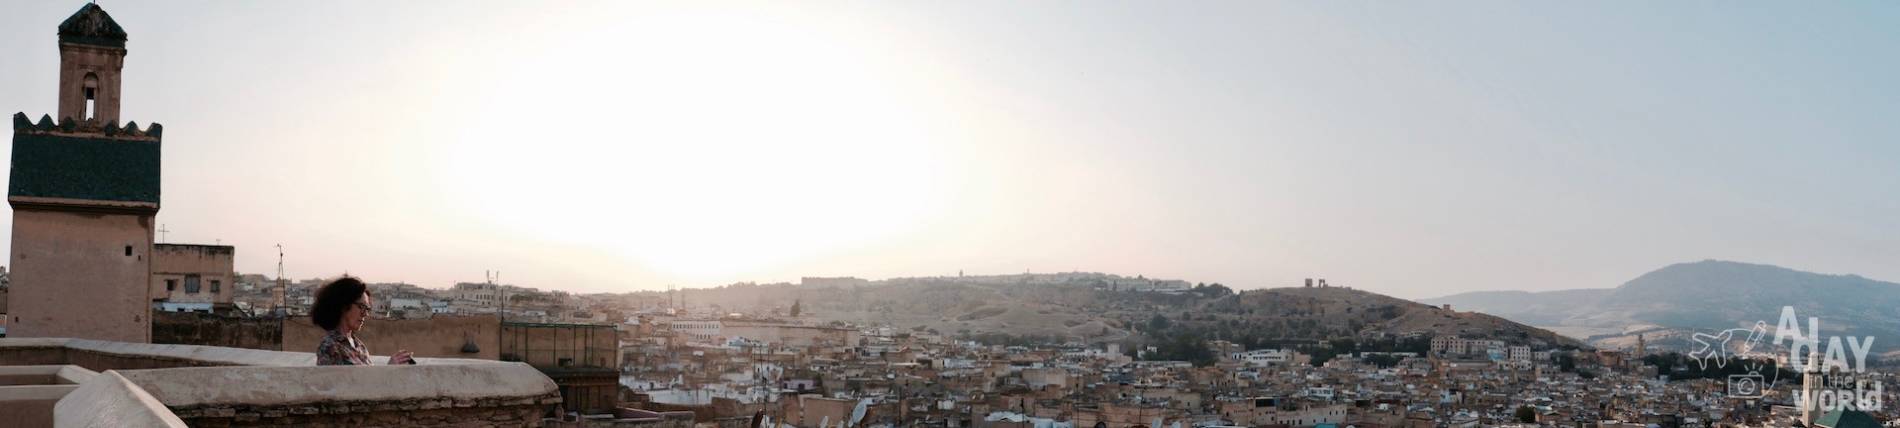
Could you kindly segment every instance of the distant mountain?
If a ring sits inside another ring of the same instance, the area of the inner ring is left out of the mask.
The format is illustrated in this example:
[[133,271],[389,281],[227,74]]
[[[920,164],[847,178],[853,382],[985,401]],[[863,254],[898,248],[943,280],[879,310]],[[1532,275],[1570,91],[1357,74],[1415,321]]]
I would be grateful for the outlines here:
[[1882,351],[1900,350],[1900,284],[1874,280],[1855,275],[1818,274],[1769,265],[1709,260],[1671,265],[1639,276],[1614,289],[1570,290],[1544,293],[1500,292],[1469,293],[1424,300],[1496,313],[1507,318],[1560,330],[1595,332],[1588,339],[1601,347],[1628,346],[1636,333],[1645,333],[1652,344],[1684,344],[1687,330],[1707,330],[1748,327],[1761,320],[1774,327],[1784,306],[1792,306],[1805,325],[1807,317],[1820,317],[1824,335],[1875,336],[1875,348]]
[[1479,311],[1534,325],[1556,325],[1576,314],[1583,308],[1611,294],[1615,289],[1578,289],[1538,292],[1514,291],[1491,291],[1471,292],[1429,299],[1422,299],[1421,303],[1433,305],[1451,304],[1453,309]]

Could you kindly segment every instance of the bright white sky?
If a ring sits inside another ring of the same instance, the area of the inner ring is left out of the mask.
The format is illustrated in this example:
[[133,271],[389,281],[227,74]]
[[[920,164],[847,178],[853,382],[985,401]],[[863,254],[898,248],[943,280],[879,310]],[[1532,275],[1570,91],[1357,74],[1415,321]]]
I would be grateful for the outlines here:
[[[1471,290],[1608,287],[1670,263],[1716,258],[1900,280],[1900,69],[1900,3],[1670,2],[1523,3],[1219,2],[134,2],[101,3],[130,33],[123,118],[166,124],[162,222],[171,242],[234,244],[241,273],[272,273],[281,242],[294,278],[341,274],[441,288],[499,268],[506,283],[590,292],[795,280],[801,276],[904,276],[1085,270],[1257,287],[1291,285],[1308,276],[1414,299]],[[55,111],[56,27],[80,2],[0,3],[0,109],[38,115]]]

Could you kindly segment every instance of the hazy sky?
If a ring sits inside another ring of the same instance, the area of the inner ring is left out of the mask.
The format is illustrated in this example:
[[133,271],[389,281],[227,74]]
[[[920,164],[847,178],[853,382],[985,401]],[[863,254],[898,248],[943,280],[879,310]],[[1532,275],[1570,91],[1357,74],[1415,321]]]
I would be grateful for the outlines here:
[[[236,244],[239,272],[272,273],[281,242],[293,278],[341,274],[442,288],[498,268],[505,283],[582,291],[613,291],[849,275],[871,277],[1085,270],[1224,283],[1243,288],[1291,285],[1308,276],[1413,299],[1470,290],[1609,287],[1666,264],[1717,258],[1900,281],[1900,2],[973,2],[105,2],[100,4],[130,32],[122,118],[165,125],[162,212],[169,242]],[[0,2],[0,111],[55,112],[56,26],[82,2]]]

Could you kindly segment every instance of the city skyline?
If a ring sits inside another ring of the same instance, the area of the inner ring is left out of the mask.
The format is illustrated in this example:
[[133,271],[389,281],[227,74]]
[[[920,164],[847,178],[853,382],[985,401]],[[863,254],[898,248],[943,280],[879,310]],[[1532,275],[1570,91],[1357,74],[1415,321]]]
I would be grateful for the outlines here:
[[[1294,285],[1308,276],[1409,299],[1478,290],[1606,288],[1673,262],[1724,259],[1900,280],[1900,199],[1899,147],[1900,128],[1883,119],[1900,110],[1895,58],[1877,53],[1900,38],[1895,5],[1652,5],[1640,15],[1612,5],[1489,5],[1211,4],[1193,13],[1140,4],[649,4],[368,3],[171,5],[129,2],[110,6],[129,32],[124,117],[167,125],[162,223],[169,242],[235,244],[238,272],[273,274],[280,242],[293,279],[343,274],[440,288],[500,269],[507,283],[580,292],[619,292],[823,276],[891,277],[1090,271],[1225,284],[1238,288]],[[0,63],[0,107],[36,118],[54,112],[54,27],[73,3],[8,3],[0,27],[16,60]]]
[[[1891,73],[1895,59],[1871,54],[1900,31],[1877,19],[1896,10],[1775,10],[1673,3],[1662,7],[1205,3],[1179,9],[1140,3],[367,3],[190,5],[77,5],[47,41],[0,24],[0,39],[50,42],[51,50],[17,48],[9,58],[57,58],[53,83],[0,62],[0,81],[52,86],[54,111],[12,113],[7,264],[0,266],[0,408],[10,426],[434,426],[680,428],[1479,427],[1895,427],[1900,358],[1900,283],[1815,271],[1817,263],[1882,277],[1893,242],[1894,181]],[[0,16],[45,16],[8,3]]]

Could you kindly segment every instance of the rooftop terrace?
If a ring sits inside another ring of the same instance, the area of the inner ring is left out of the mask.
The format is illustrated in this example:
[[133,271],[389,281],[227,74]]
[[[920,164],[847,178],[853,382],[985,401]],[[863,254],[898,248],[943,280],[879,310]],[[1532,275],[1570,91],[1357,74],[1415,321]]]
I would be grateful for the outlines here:
[[[326,425],[359,426],[535,426],[561,399],[554,381],[526,364],[467,359],[421,358],[415,366],[316,367],[314,354],[188,345],[163,345],[52,338],[0,338],[0,418],[11,426],[38,427]],[[375,364],[386,363],[387,357],[373,357]]]

